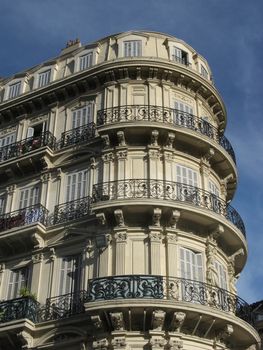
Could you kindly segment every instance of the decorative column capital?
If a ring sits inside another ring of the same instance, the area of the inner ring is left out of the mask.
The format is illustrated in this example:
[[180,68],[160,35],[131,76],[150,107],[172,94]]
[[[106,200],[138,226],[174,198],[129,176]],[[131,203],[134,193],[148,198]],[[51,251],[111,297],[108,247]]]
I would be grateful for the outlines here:
[[151,242],[156,242],[160,243],[160,242],[162,238],[162,232],[161,234],[160,230],[151,230],[148,234],[148,236]]
[[104,162],[106,163],[113,162],[115,159],[114,154],[110,152],[111,153],[106,153],[101,156],[103,157],[101,157]]
[[117,232],[115,235],[115,239],[117,243],[127,243],[127,233],[122,231],[123,232]]
[[150,340],[149,341],[149,346],[153,349],[160,349],[165,347],[163,346],[165,346],[167,342],[164,338],[165,337],[159,336],[152,336]]
[[112,325],[115,331],[123,331],[125,329],[124,322],[123,313],[121,312],[117,312],[113,313],[110,313],[110,317]]
[[104,350],[108,349],[109,343],[107,339],[105,338],[103,339],[93,341],[92,345],[93,349],[97,349]]
[[44,257],[43,253],[40,253],[33,255],[31,259],[32,259],[32,263],[35,264],[40,263],[42,262]]
[[153,211],[153,218],[152,216],[153,226],[155,226],[160,227],[160,223],[162,212],[163,211],[159,208],[154,208]]
[[125,348],[126,346],[126,340],[124,336],[120,337],[114,337],[111,343],[111,344],[114,349],[118,349]]
[[99,329],[103,327],[102,326],[103,324],[101,319],[99,315],[95,315],[91,316],[91,321],[95,329]]
[[125,150],[121,150],[116,153],[116,158],[119,160],[126,160],[128,155],[128,153],[126,149]]

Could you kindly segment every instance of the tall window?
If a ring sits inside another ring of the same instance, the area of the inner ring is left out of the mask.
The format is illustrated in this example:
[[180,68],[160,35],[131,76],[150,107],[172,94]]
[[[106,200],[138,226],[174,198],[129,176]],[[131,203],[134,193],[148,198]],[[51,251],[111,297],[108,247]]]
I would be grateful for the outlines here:
[[184,248],[180,247],[180,259],[181,277],[184,278],[196,281],[198,281],[202,282],[203,280],[203,269],[202,254],[200,253],[195,252],[191,250]]
[[51,69],[49,69],[41,73],[39,73],[38,78],[38,86],[39,88],[44,86],[50,83],[51,73]]
[[201,64],[200,72],[201,76],[202,76],[207,79],[208,79],[208,72],[206,68]]
[[89,175],[88,177],[89,173],[88,170],[84,170],[82,171],[67,175],[66,199],[66,202],[75,200],[86,196],[88,191]]
[[16,134],[14,133],[7,135],[1,138],[0,139],[0,147],[8,146],[9,145],[15,142]]
[[89,53],[79,57],[79,68],[80,72],[82,70],[88,69],[87,68],[92,66],[93,60],[93,53],[91,52]]
[[74,110],[72,114],[72,129],[83,126],[93,121],[93,104],[89,104],[81,108]]
[[10,274],[8,286],[8,292],[7,299],[12,299],[16,298],[20,296],[20,290],[28,285],[28,276],[29,272],[28,267],[26,267],[19,269],[10,271]]
[[34,187],[29,187],[24,189],[20,191],[20,198],[19,205],[19,209],[25,208],[39,203],[40,199],[40,190],[38,186]]
[[18,96],[19,94],[20,96],[21,85],[21,81],[18,82],[14,84],[10,85],[9,84],[9,89],[8,98],[13,98]]
[[226,270],[222,264],[217,261],[215,261],[215,267],[217,272],[218,278],[218,286],[223,289],[227,290],[227,275]]
[[219,197],[219,190],[217,186],[214,182],[210,181],[209,182],[209,189],[210,193],[211,193],[216,196]]
[[80,288],[81,262],[80,256],[69,256],[67,257],[63,257],[61,261],[60,273],[59,282],[59,295],[61,295],[71,293],[78,291],[79,291]]
[[124,57],[134,57],[141,56],[142,54],[142,41],[140,40],[132,40],[128,41],[124,41]]
[[175,124],[181,126],[192,129],[193,128],[195,127],[194,123],[193,112],[193,108],[189,105],[180,101],[175,101],[174,107],[175,109],[173,118]]
[[171,58],[175,61],[181,63],[185,65],[188,65],[188,56],[187,52],[186,52],[182,50],[177,47],[174,46],[172,49],[172,53]]
[[187,167],[179,165],[176,165],[176,180],[177,182],[185,184],[196,187],[198,186],[197,172]]

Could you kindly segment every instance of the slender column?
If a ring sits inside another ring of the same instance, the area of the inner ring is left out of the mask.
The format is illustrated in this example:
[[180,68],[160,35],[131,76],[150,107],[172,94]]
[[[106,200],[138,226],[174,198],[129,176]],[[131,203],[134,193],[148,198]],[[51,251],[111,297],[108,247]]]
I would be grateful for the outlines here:
[[160,275],[161,273],[160,259],[161,257],[161,243],[162,235],[161,231],[162,231],[161,227],[155,227],[151,226],[149,227],[150,233],[149,231],[150,251],[150,272],[151,274]]
[[176,277],[177,273],[177,242],[178,238],[177,235],[177,231],[174,229],[168,229],[166,235],[166,251],[167,271],[167,275],[170,277]]
[[[15,210],[14,207],[13,203],[15,203],[14,198],[17,189],[16,185],[11,185],[6,188],[6,201],[5,212],[12,212],[10,211]],[[15,209],[18,209],[18,205],[17,208]],[[19,198],[17,201],[18,202]]]
[[43,253],[38,253],[32,256],[32,262],[33,266],[32,271],[31,288],[31,292],[35,294],[36,294],[38,301],[40,296],[41,298],[40,287],[40,282],[42,278],[42,271],[43,257]]
[[41,176],[41,194],[40,203],[45,207],[47,207],[49,193],[50,187],[51,175],[50,173],[46,173]]
[[5,263],[1,262],[3,263],[0,263],[0,297],[2,301],[4,298],[4,287],[3,282],[5,270]]
[[121,149],[123,150],[120,150],[116,153],[117,163],[118,176],[117,179],[120,180],[124,180],[126,177],[126,172],[127,154],[127,150],[125,149]]

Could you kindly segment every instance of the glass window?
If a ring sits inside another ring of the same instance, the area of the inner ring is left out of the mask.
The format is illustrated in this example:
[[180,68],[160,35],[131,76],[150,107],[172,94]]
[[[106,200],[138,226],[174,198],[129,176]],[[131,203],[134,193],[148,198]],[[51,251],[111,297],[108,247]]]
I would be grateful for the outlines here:
[[140,40],[132,40],[128,41],[124,41],[124,57],[134,57],[141,56],[142,54],[142,41]]
[[10,85],[9,84],[9,89],[8,98],[13,98],[18,96],[19,94],[20,96],[21,85],[21,81],[18,82],[14,84]]
[[172,53],[171,58],[175,61],[181,63],[185,65],[188,65],[188,56],[187,52],[186,52],[182,50],[177,47],[174,46],[172,49]]
[[176,178],[178,183],[181,183],[196,187],[198,186],[197,172],[187,167],[179,165],[176,165]]
[[8,288],[8,294],[7,299],[12,299],[16,298],[20,296],[20,290],[28,285],[28,267],[26,267],[19,269],[15,270],[11,270],[10,273]]
[[81,261],[80,256],[70,256],[68,257],[63,257],[61,260],[60,274],[59,281],[59,295],[62,295],[79,291],[80,287],[80,279],[81,265]]
[[90,123],[93,121],[93,104],[89,104],[84,107],[74,110],[72,114],[72,129],[74,129],[80,127],[81,127]]
[[207,79],[208,79],[208,72],[205,67],[201,64],[201,71],[200,72],[201,76],[202,76]]
[[209,189],[210,193],[211,193],[216,196],[219,197],[219,189],[214,182],[210,181],[209,182]]
[[91,52],[89,53],[79,57],[79,68],[80,72],[82,70],[88,69],[87,68],[92,66],[93,60],[93,53]]
[[89,180],[89,174],[88,170],[83,170],[85,171],[81,171],[71,174],[67,175],[66,196],[66,202],[71,201],[87,196],[87,192]]
[[215,261],[215,267],[217,272],[218,278],[218,286],[223,289],[227,290],[227,275],[226,270],[222,264],[217,261]]
[[50,83],[51,73],[51,69],[50,69],[48,70],[47,70],[41,73],[39,73],[38,78],[38,86],[39,88],[44,86]]

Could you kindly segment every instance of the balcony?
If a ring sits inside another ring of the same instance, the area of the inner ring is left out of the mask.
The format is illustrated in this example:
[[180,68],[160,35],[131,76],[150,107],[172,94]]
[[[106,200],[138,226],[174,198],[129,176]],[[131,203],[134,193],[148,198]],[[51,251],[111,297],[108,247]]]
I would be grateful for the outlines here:
[[149,105],[128,105],[126,106],[122,106],[114,107],[98,111],[97,116],[97,122],[98,126],[108,125],[112,124],[121,123],[144,122],[151,122],[163,123],[168,125],[172,125],[176,127],[185,128],[195,132],[206,136],[215,141],[230,155],[234,162],[236,162],[235,153],[230,143],[225,136],[219,134],[218,129],[205,120],[189,113],[174,109],[165,107]]
[[23,319],[28,319],[36,323],[38,320],[38,315],[39,303],[34,299],[30,297],[21,297],[14,299],[1,302],[0,303],[0,323],[10,322],[11,321]]
[[90,142],[95,136],[96,127],[94,123],[89,123],[89,124],[76,128],[70,130],[62,133],[61,138],[57,143],[57,147],[58,149],[62,149],[69,146],[73,146],[78,145],[84,143]]
[[0,215],[0,232],[3,231],[17,227],[27,226],[28,225],[36,223],[40,223],[46,226],[47,222],[48,214],[48,210],[40,204],[36,204],[36,205],[31,206],[14,211],[4,214]]
[[51,223],[55,225],[57,224],[61,224],[66,222],[74,220],[79,219],[90,214],[91,196],[87,196],[79,199],[63,203],[64,204],[57,205],[55,206],[54,211],[53,218],[51,219]]
[[223,216],[238,228],[243,234],[245,237],[245,226],[240,216],[237,211],[223,200],[215,195],[200,188],[181,183],[163,180],[147,179],[128,179],[123,180],[100,183],[93,186],[93,202],[114,200],[152,199],[182,202],[199,207],[203,208]]
[[47,146],[53,150],[55,149],[56,142],[56,138],[48,131],[44,132],[46,133],[43,133],[39,136],[34,137],[30,137],[25,139],[11,144],[0,148],[0,163],[14,158],[18,158],[31,152],[41,148]]
[[226,290],[199,281],[195,281],[187,279],[174,277],[167,277],[151,275],[124,275],[120,276],[114,276],[98,278],[90,280],[88,290],[88,302],[122,299],[149,299],[168,300],[175,303],[180,302],[192,303],[201,305],[220,310],[224,312],[231,313],[251,324],[253,323],[252,311],[249,305],[242,299]]

